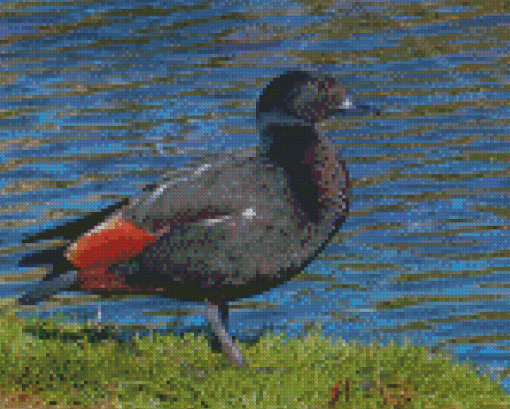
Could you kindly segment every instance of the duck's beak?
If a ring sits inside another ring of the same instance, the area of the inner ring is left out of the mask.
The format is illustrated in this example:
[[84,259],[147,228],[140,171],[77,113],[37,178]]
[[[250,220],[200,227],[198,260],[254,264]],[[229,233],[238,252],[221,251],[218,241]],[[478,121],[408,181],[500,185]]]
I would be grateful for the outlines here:
[[345,95],[343,100],[341,104],[339,105],[338,109],[343,112],[352,110],[354,107],[355,106],[353,102],[351,97],[349,95]]
[[338,113],[346,114],[351,115],[351,114],[364,115],[370,115],[370,114],[380,116],[380,110],[376,107],[368,105],[359,104],[352,99],[349,95],[345,95],[342,102],[338,107]]

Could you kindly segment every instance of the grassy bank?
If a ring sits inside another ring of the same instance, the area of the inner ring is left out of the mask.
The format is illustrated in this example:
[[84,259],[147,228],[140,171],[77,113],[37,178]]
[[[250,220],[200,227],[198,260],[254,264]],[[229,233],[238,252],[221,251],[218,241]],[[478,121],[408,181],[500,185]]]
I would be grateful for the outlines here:
[[263,338],[254,346],[240,345],[243,354],[255,366],[274,368],[274,373],[268,375],[231,366],[221,354],[211,353],[206,337],[189,334],[182,338],[170,336],[145,337],[131,345],[110,340],[98,340],[97,331],[90,326],[64,325],[52,321],[19,319],[13,309],[3,307],[0,317],[0,408],[131,408],[135,409],[154,408],[266,408],[270,409],[339,408],[343,409],[386,408],[417,408],[474,409],[510,407],[510,398],[498,384],[486,376],[477,376],[472,366],[455,364],[445,356],[430,356],[423,347],[365,346],[335,342],[316,333],[310,334],[303,339],[291,340],[272,335]]

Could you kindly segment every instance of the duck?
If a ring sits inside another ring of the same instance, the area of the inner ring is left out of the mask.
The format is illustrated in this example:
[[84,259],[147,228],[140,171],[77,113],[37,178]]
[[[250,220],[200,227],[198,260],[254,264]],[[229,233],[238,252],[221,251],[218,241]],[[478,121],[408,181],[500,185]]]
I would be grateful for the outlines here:
[[234,150],[215,153],[187,167],[167,172],[160,180],[134,196],[76,220],[26,237],[22,243],[35,243],[59,237],[66,241],[64,246],[28,254],[20,262],[20,267],[50,265],[49,273],[15,300],[20,305],[35,305],[63,291],[78,289],[98,294],[145,294],[207,303],[207,320],[212,330],[211,344],[226,355],[229,362],[240,367],[250,367],[228,331],[228,305],[231,301],[260,294],[285,282],[302,271],[328,244],[344,222],[348,213],[349,176],[338,148],[316,127],[320,122],[353,109],[354,104],[339,80],[331,75],[293,69],[273,78],[264,89],[256,104],[256,121],[261,143],[254,149]]

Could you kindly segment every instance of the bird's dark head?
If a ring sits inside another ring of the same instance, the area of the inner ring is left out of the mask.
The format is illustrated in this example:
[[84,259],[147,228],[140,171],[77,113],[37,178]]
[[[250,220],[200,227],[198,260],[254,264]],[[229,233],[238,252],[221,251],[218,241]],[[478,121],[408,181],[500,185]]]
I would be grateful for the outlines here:
[[[262,139],[264,152],[275,151],[277,144],[279,150],[292,146],[308,146],[311,140],[318,137],[315,131],[315,124],[335,115],[352,109],[353,105],[345,90],[341,85],[339,80],[331,76],[303,71],[289,71],[273,79],[265,88],[257,103],[256,115],[257,119],[257,129]],[[288,145],[287,147],[281,146],[281,144]]]
[[331,76],[324,75],[301,71],[289,71],[273,79],[264,90],[257,103],[257,120],[261,121],[270,116],[273,123],[287,124],[291,123],[310,126],[317,122],[324,120],[340,112],[351,109],[352,103],[338,80]]

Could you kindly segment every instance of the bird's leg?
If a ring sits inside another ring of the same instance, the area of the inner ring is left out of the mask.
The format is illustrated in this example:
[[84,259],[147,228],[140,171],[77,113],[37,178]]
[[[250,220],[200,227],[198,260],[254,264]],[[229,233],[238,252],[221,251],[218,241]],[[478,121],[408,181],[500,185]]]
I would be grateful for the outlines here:
[[231,336],[229,335],[224,326],[220,310],[221,309],[224,314],[228,316],[228,313],[224,312],[226,306],[222,304],[220,307],[216,304],[208,302],[207,311],[208,320],[221,348],[228,358],[230,362],[237,366],[243,367],[247,366],[238,347],[234,343]]
[[[229,309],[227,303],[219,303],[214,305],[218,306],[219,314],[219,322],[222,323],[225,330],[228,334],[229,328],[229,322],[228,324],[229,316]],[[224,352],[222,346],[214,332],[210,335],[209,341],[211,348],[214,353],[218,353],[220,354]]]

